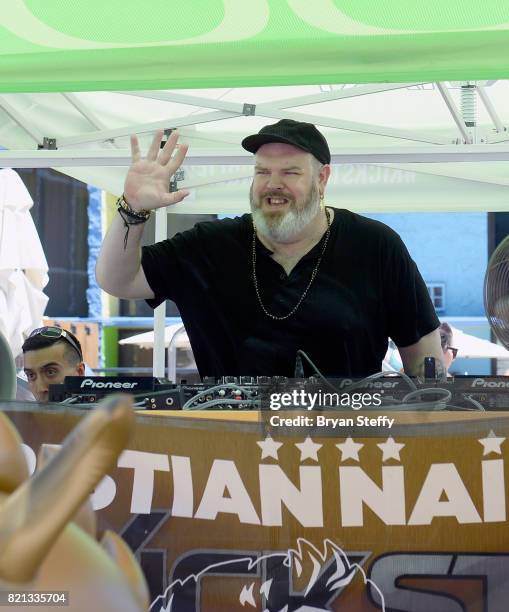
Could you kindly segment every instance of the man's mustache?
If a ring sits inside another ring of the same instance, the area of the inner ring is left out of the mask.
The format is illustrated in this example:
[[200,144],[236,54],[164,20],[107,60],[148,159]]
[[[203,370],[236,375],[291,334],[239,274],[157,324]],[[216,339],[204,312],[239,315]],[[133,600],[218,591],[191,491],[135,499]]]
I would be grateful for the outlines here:
[[259,196],[260,198],[261,199],[269,197],[280,198],[284,198],[288,200],[293,200],[293,196],[291,194],[287,194],[283,192],[277,191],[279,192],[265,192]]

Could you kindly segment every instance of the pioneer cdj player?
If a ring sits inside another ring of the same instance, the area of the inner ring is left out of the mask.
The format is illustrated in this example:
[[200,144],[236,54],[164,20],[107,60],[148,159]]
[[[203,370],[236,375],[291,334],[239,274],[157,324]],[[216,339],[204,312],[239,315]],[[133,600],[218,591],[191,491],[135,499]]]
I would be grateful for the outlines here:
[[[205,377],[200,384],[187,384],[184,380],[179,384],[151,377],[66,377],[64,384],[49,386],[49,401],[75,405],[82,404],[94,404],[103,397],[112,393],[124,392],[134,395],[136,406],[141,409],[170,410],[220,410],[297,409],[348,410],[370,409],[431,410],[443,409],[456,410],[509,410],[509,377],[458,376],[444,381],[427,381],[423,383],[403,376],[381,374],[358,380],[345,378],[325,380],[315,376],[304,379],[291,379],[281,376],[270,377],[266,376],[225,376],[220,379]],[[283,402],[285,396],[299,401]],[[307,398],[314,400],[307,405],[301,401]],[[278,404],[273,401],[274,396],[282,399]]]
[[65,378],[64,384],[50,385],[48,396],[49,402],[63,402],[67,404],[94,404],[107,395],[114,393],[128,393],[134,395],[139,408],[154,409],[180,409],[185,401],[180,387],[165,381],[150,377],[102,377],[88,376],[82,377],[73,376]]

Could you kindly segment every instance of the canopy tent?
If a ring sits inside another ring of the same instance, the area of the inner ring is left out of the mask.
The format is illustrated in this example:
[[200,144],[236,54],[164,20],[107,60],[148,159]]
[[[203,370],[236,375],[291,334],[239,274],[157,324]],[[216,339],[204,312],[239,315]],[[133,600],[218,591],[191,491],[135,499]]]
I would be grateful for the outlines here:
[[39,0],[12,0],[0,19],[0,91],[7,92],[110,90],[264,86],[272,85],[379,82],[398,82],[509,78],[509,68],[506,50],[509,39],[509,6],[496,0],[474,1],[430,0],[424,4],[393,0],[377,3],[348,0],[249,0],[202,0],[184,1],[150,0],[142,3],[134,0],[75,0],[71,2]]
[[[251,157],[238,146],[242,136],[283,117],[307,120],[322,126],[331,144],[334,164],[343,164],[334,173],[328,197],[354,210],[504,210],[507,206],[509,148],[506,135],[508,83],[494,80],[509,78],[509,61],[505,52],[509,38],[509,8],[494,2],[428,2],[424,7],[393,0],[378,5],[347,0],[252,0],[199,0],[192,2],[76,1],[72,3],[14,0],[0,18],[0,145],[10,149],[0,153],[0,167],[55,167],[75,177],[120,194],[128,160],[127,134],[139,133],[145,146],[155,128],[179,129],[192,146],[179,187],[192,188],[192,195],[169,212],[241,212],[246,210]],[[155,238],[165,237],[165,214],[159,213]],[[161,311],[159,352],[163,351]],[[475,89],[466,83],[477,80]]]
[[[334,162],[343,164],[331,181],[330,201],[340,201],[354,210],[480,210],[503,210],[507,196],[509,147],[506,135],[508,83],[494,80],[508,78],[509,8],[493,0],[484,3],[432,0],[423,7],[396,0],[378,4],[340,0],[318,0],[311,4],[303,0],[211,0],[179,1],[153,0],[141,4],[132,0],[58,2],[15,0],[0,18],[0,144],[10,150],[0,154],[0,166],[57,167],[74,177],[119,194],[129,157],[127,135],[141,133],[145,146],[155,128],[178,128],[191,146],[181,187],[194,188],[191,197],[170,212],[235,213],[246,211],[251,158],[238,144],[243,136],[285,116],[320,124],[331,144]],[[223,181],[231,181],[226,200]],[[464,84],[476,79],[475,89]]]

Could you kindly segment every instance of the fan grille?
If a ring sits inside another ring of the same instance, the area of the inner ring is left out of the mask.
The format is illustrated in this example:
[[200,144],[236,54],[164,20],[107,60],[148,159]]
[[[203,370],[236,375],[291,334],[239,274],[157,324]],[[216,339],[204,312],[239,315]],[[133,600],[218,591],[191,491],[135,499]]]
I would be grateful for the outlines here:
[[497,338],[501,341],[505,348],[509,349],[509,236],[507,236],[499,245],[491,257],[485,277],[484,286],[484,303],[486,315],[493,331]]

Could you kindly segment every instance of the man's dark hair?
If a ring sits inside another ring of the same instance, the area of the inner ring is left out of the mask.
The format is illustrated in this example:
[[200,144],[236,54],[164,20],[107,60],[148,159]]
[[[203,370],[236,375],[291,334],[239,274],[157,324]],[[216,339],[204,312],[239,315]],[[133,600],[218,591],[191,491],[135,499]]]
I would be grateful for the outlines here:
[[441,343],[442,350],[445,351],[449,347],[450,347],[452,342],[453,334],[452,330],[450,326],[447,322],[442,322],[439,328]]
[[[77,365],[82,361],[80,356],[72,345],[62,337],[57,338],[53,338],[40,335],[36,335],[26,339],[22,347],[23,353],[44,349],[59,343],[64,345],[64,356],[68,364],[73,365]],[[81,344],[74,334],[66,330],[66,334],[68,334],[77,345],[81,352]]]

